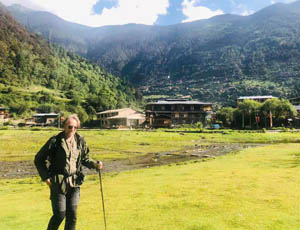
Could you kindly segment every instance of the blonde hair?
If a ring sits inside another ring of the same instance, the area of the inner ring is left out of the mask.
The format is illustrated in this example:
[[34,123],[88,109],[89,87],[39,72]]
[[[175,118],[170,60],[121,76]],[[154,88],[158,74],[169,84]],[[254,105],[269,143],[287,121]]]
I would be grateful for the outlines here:
[[73,119],[76,120],[77,124],[77,128],[80,128],[80,122],[79,118],[77,114],[72,114],[68,116],[63,122],[63,126],[65,126],[69,120]]

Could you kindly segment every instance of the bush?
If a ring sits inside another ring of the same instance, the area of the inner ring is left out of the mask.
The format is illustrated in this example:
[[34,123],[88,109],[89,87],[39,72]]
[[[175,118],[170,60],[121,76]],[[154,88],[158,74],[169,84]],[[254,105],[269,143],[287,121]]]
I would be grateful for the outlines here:
[[202,122],[197,122],[195,125],[195,127],[201,130],[203,129],[203,125]]

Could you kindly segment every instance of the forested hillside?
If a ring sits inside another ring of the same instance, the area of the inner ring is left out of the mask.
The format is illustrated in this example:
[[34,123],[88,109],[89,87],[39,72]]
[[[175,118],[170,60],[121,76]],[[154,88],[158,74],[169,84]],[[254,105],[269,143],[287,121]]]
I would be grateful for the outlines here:
[[15,21],[2,5],[0,5],[0,106],[5,106],[9,107],[14,116],[30,116],[31,113],[38,112],[53,112],[78,113],[83,120],[93,117],[97,111],[101,111],[107,109],[123,107],[135,103],[135,89],[120,79],[100,69],[98,65],[93,64],[81,57],[66,51],[62,48],[53,46],[37,35],[30,33],[22,26]]
[[86,40],[89,35],[92,28],[74,23],[67,22],[60,18],[50,13],[46,12],[35,11],[27,8],[20,5],[12,5],[8,7],[8,9],[18,21],[26,27],[31,31],[41,35],[46,39],[52,43],[57,43],[65,47],[69,51],[75,52],[85,57],[88,49],[88,44]]
[[[275,4],[250,16],[224,15],[214,17],[209,19],[169,26],[153,26],[137,25],[111,26],[89,29],[88,37],[74,28],[74,24],[70,25],[68,32],[73,34],[78,31],[78,36],[68,38],[73,50],[78,50],[76,43],[80,40],[84,44],[85,56],[107,70],[139,86],[144,95],[150,98],[185,96],[189,95],[196,99],[227,104],[233,104],[238,96],[263,95],[271,95],[281,97],[292,97],[300,95],[300,1],[288,4]],[[27,16],[28,27],[36,32],[40,32],[47,38],[51,31],[51,41],[62,42],[54,37],[64,36],[61,30],[56,30],[53,24],[48,32],[40,29],[38,13],[27,14],[23,12],[23,17]],[[48,14],[49,18],[55,19]],[[29,23],[34,20],[34,24]]]

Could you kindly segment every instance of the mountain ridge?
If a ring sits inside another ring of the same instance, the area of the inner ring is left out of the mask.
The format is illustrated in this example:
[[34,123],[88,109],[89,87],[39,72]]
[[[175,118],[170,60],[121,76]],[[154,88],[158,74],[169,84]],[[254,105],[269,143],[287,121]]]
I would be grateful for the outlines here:
[[[151,26],[139,25],[109,26],[89,29],[89,38],[78,37],[72,38],[68,37],[68,49],[75,51],[81,48],[81,54],[108,71],[133,83],[149,98],[169,97],[189,95],[196,99],[202,100],[211,100],[224,103],[234,103],[237,96],[244,95],[255,95],[270,94],[281,97],[294,97],[300,94],[300,86],[298,82],[299,74],[299,37],[300,1],[288,4],[277,3],[249,16],[221,15],[208,19],[168,26]],[[57,43],[64,45],[58,38]],[[48,35],[44,31],[44,36]],[[76,46],[76,42],[81,45]]]
[[36,112],[46,112],[77,113],[83,121],[92,120],[96,112],[102,111],[108,109],[123,107],[130,104],[135,105],[135,91],[133,87],[120,79],[104,71],[98,66],[83,58],[71,52],[68,52],[62,48],[48,42],[38,35],[32,33],[15,21],[2,5],[0,5],[0,105],[5,106],[10,108],[10,113],[16,118],[21,116],[27,117]]

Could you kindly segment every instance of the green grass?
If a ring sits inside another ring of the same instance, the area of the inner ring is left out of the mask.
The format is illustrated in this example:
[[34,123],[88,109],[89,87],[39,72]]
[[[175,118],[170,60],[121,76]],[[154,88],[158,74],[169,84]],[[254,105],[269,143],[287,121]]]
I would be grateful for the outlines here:
[[[181,135],[177,133],[170,134],[163,132],[122,131],[114,130],[97,130],[87,131],[81,130],[80,132],[85,138],[90,148],[92,157],[104,159],[118,159],[131,157],[148,154],[148,153],[170,151],[180,150],[186,146],[191,146],[195,144],[193,140],[199,138],[191,134],[189,135]],[[30,130],[0,130],[0,161],[32,160],[35,154],[50,137],[58,133],[58,130],[40,130],[36,131]]]
[[[91,150],[91,157],[98,159],[102,159],[106,160],[128,158],[143,155],[150,153],[176,151],[180,151],[187,147],[191,147],[197,144],[206,145],[216,143],[300,143],[300,133],[292,133],[288,132],[276,133],[243,133],[235,131],[228,131],[224,134],[220,133],[179,133],[174,132],[170,133],[163,130],[153,131],[141,131],[97,130],[78,130],[84,136]],[[32,160],[34,156],[46,141],[52,136],[58,133],[59,129],[40,129],[36,130],[23,129],[19,130],[0,130],[0,161],[9,161]]]
[[[104,174],[103,181],[107,220],[109,230],[151,230],[155,229],[170,230],[257,230],[298,230],[300,226],[300,181],[299,177],[300,163],[300,144],[274,144],[276,145],[246,149],[238,153],[226,155],[206,162],[187,162],[179,164],[125,172]],[[0,229],[11,230],[36,230],[45,229],[51,213],[48,188],[36,178],[13,180],[0,180]],[[99,182],[97,176],[89,176],[81,189],[81,199],[78,211],[78,230],[104,229],[100,195]]]

